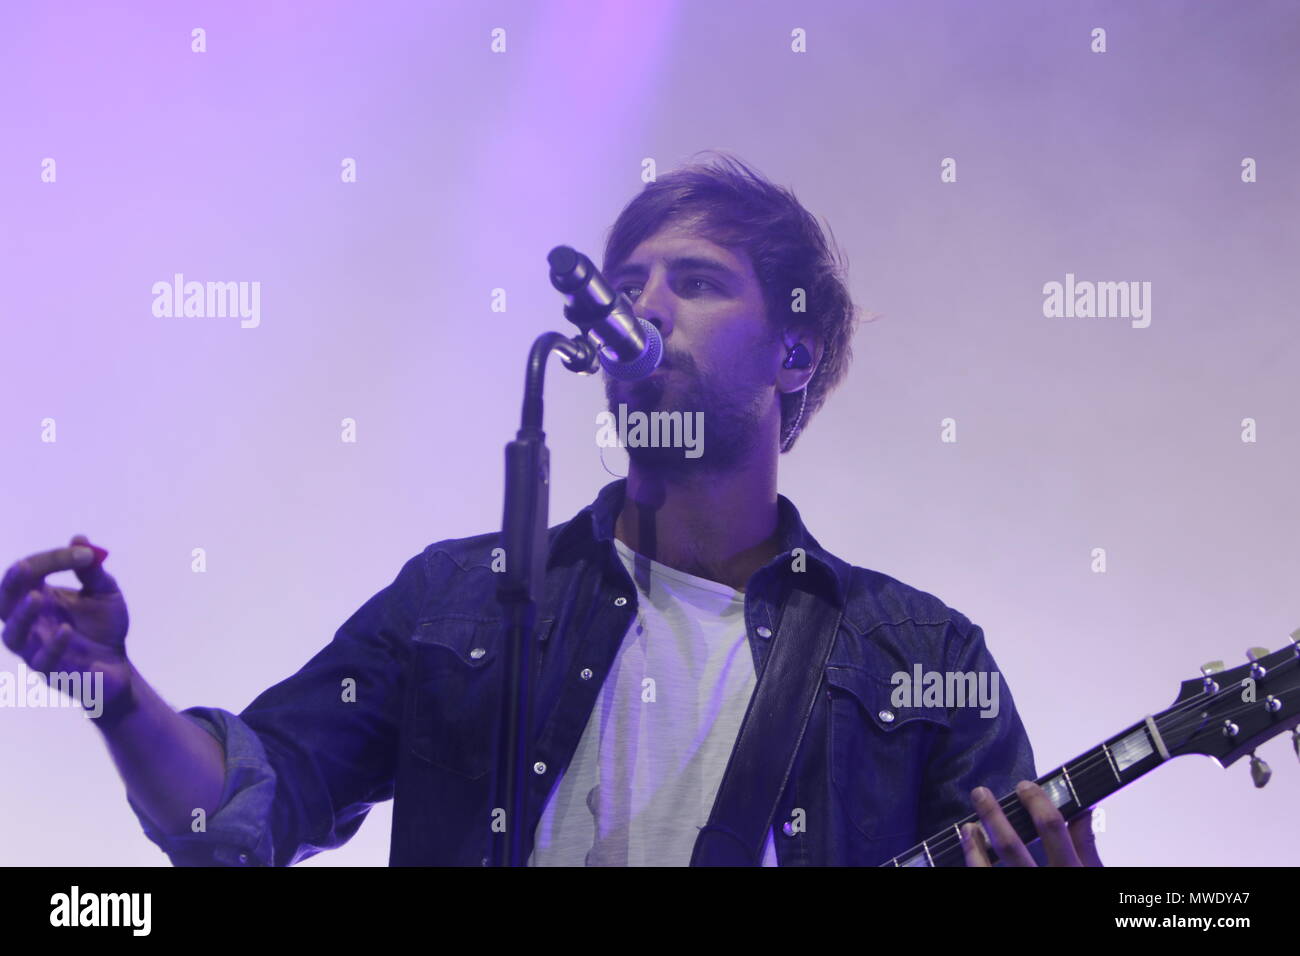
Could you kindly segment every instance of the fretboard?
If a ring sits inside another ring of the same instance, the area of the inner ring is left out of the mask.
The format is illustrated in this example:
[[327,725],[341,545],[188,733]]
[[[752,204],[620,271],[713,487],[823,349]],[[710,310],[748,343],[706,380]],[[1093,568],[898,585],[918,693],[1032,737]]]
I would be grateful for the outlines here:
[[[1154,769],[1170,757],[1153,718],[1147,717],[1089,751],[1037,779],[1036,783],[1043,788],[1067,821],[1083,813],[1101,800]],[[972,814],[950,825],[916,846],[880,865],[890,867],[962,866],[965,862],[960,827],[980,821],[978,815]],[[1007,819],[1026,846],[1038,839],[1037,829],[1015,791],[997,800]]]

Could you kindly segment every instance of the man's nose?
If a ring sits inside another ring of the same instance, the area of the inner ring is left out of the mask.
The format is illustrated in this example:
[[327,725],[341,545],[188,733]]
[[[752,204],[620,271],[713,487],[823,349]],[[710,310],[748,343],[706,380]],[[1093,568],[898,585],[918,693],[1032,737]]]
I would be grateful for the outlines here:
[[661,338],[667,339],[673,328],[672,307],[668,300],[671,296],[662,282],[648,280],[641,293],[634,302],[634,314],[652,323],[659,331]]

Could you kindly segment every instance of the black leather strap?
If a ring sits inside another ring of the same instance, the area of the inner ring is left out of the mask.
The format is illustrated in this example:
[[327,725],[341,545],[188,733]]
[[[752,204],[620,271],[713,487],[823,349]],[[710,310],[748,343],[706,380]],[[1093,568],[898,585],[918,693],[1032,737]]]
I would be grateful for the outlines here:
[[824,596],[797,587],[790,589],[769,654],[744,717],[706,826],[701,829],[693,850],[690,866],[757,866],[762,864],[761,854],[823,680],[824,671],[843,613]]

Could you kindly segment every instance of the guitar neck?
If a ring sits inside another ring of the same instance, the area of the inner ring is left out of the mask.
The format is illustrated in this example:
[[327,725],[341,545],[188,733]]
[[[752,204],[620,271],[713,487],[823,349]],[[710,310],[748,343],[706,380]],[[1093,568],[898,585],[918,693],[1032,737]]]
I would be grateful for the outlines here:
[[[1146,718],[1038,779],[1036,783],[1043,788],[1066,820],[1073,819],[1106,797],[1144,775],[1171,757],[1152,717]],[[880,866],[962,866],[965,861],[961,837],[961,826],[980,821],[974,813],[945,828],[911,849]],[[1014,791],[997,800],[1009,822],[1026,845],[1039,838],[1034,823]]]
[[[1255,747],[1292,727],[1295,750],[1300,756],[1300,632],[1291,633],[1292,645],[1269,654],[1266,648],[1251,648],[1247,653],[1249,663],[1224,671],[1219,660],[1202,666],[1202,677],[1183,681],[1174,705],[1156,715],[1151,715],[1037,780],[1067,822],[1078,817],[1105,797],[1131,783],[1172,757],[1193,752],[1211,757],[1224,767],[1250,753],[1251,773],[1257,787],[1265,785],[1271,773],[1266,764],[1254,756]],[[979,819],[972,813],[881,866],[955,866],[965,864],[960,828]],[[997,800],[1011,826],[1027,846],[1038,838],[1037,829],[1014,791]]]

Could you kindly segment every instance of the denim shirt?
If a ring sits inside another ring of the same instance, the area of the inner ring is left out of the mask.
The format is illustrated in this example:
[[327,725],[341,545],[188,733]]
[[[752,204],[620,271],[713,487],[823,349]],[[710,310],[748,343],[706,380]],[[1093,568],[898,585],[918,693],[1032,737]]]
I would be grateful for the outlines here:
[[[405,564],[392,583],[368,600],[301,670],[262,693],[238,716],[221,708],[195,707],[182,712],[224,744],[225,774],[220,804],[199,832],[165,835],[131,802],[145,833],[177,865],[289,865],[350,840],[376,802],[393,799],[390,865],[482,865],[490,855],[492,792],[505,634],[492,567],[500,532],[433,543]],[[745,619],[756,672],[761,674],[794,574],[845,609],[775,823],[779,865],[880,865],[972,812],[968,792],[982,784],[1000,797],[1036,774],[1030,742],[1004,681],[1000,681],[997,716],[982,716],[979,706],[921,706],[922,700],[895,702],[893,674],[997,672],[980,628],[935,597],[881,573],[850,565],[819,547],[788,498],[778,495],[778,555],[752,575],[745,591]],[[528,849],[545,804],[574,752],[638,604],[638,594],[611,541],[627,481],[611,482],[572,520],[549,529],[544,591],[537,604],[535,710],[530,756]]]

